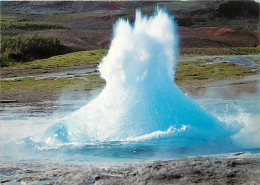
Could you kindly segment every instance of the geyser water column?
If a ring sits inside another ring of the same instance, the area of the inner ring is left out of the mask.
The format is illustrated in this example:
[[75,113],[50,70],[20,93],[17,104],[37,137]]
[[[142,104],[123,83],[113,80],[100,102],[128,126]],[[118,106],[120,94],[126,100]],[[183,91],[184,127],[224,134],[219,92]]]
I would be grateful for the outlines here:
[[56,143],[73,142],[83,143],[113,141],[128,141],[142,139],[150,139],[154,137],[164,137],[185,138],[190,141],[199,140],[208,142],[226,139],[232,134],[226,130],[225,124],[210,115],[192,100],[181,92],[173,81],[178,50],[178,36],[176,30],[176,24],[171,16],[162,10],[158,10],[153,16],[149,17],[144,16],[137,10],[135,23],[131,25],[128,20],[119,19],[114,28],[114,36],[108,53],[103,59],[99,66],[99,70],[102,78],[106,79],[106,86],[98,97],[82,108],[68,116],[45,131],[43,138],[46,144],[51,145]]

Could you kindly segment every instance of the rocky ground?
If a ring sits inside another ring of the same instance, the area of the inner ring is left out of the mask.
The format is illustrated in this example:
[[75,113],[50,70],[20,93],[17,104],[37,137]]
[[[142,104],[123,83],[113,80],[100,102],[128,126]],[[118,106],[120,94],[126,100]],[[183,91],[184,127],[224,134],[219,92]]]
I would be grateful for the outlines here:
[[83,163],[75,164],[41,163],[34,162],[12,161],[0,161],[0,180],[1,184],[85,184],[184,184],[199,184],[203,185],[210,184],[222,185],[227,184],[247,184],[253,185],[260,184],[260,154],[244,153],[236,153],[232,154],[209,156],[181,158],[161,161],[130,164],[81,164]]

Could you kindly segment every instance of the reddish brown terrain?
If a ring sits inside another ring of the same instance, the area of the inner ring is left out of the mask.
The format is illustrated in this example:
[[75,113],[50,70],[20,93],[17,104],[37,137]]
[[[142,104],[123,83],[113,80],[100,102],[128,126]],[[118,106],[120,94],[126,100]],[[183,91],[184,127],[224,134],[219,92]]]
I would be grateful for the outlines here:
[[[244,47],[248,46],[253,47],[259,45],[259,14],[256,10],[260,5],[251,1],[245,1],[243,4],[234,2],[232,4],[219,1],[203,1],[199,2],[189,1],[156,2],[151,2],[9,2],[1,5],[1,14],[15,16],[27,21],[52,21],[61,23],[65,25],[68,29],[32,30],[24,30],[20,29],[2,30],[2,35],[14,35],[18,33],[38,33],[46,35],[58,36],[64,44],[70,47],[74,50],[81,50],[101,48],[108,48],[111,41],[113,24],[120,18],[128,19],[133,23],[136,8],[140,8],[145,14],[152,14],[156,6],[165,7],[175,18],[179,26],[180,44],[180,48],[197,48],[220,47]],[[230,11],[228,15],[225,10],[235,5],[238,10],[242,7],[250,7],[250,9],[243,8],[241,11]]]
[[260,31],[258,30],[237,30],[229,28],[215,27],[199,27],[201,28],[196,28],[194,29],[205,33],[211,36],[215,36],[216,39],[218,39],[228,42],[226,43],[234,44],[237,46],[258,46],[259,44],[259,37]]

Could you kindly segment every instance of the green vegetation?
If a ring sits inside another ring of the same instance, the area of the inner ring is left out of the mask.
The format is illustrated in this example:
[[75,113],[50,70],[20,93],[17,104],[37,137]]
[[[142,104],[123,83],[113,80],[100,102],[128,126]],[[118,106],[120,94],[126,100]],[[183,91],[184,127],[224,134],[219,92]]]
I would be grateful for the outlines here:
[[256,92],[257,88],[256,83],[244,84],[237,85],[231,84],[233,85],[227,85],[219,87],[213,84],[221,80],[234,80],[243,78],[247,76],[260,74],[259,73],[240,65],[233,63],[224,63],[226,62],[221,63],[205,64],[204,62],[198,61],[190,61],[188,62],[182,62],[178,64],[175,76],[175,81],[178,85],[184,92],[188,92],[194,95],[202,94],[206,92],[208,88],[204,88],[213,85],[210,90],[213,90],[219,94],[224,97],[235,96],[243,92]]
[[[4,67],[7,65],[3,65],[3,70],[28,69],[39,69],[48,67],[49,68],[69,66],[74,66],[84,64],[97,64],[107,52],[107,49],[101,49],[97,50],[83,51],[61,55],[55,56],[45,59],[38,59],[31,62],[21,63],[9,63],[9,67]],[[231,55],[254,54],[260,54],[260,47],[235,47],[233,48],[189,48],[181,49],[181,57],[193,56],[202,55],[200,56],[207,55]],[[56,38],[50,37],[48,38],[55,39],[50,41],[54,43]],[[51,50],[55,52],[60,52],[55,50]],[[9,62],[10,60],[10,53],[9,55]],[[55,45],[53,43],[53,48]],[[5,54],[2,56],[3,58]]]
[[20,19],[14,16],[6,15],[1,15],[0,17],[0,21],[3,22],[11,22],[20,20]]
[[[1,36],[1,48],[0,63],[1,67],[9,66],[17,62],[26,62],[31,61],[36,59],[45,58],[56,55],[67,53],[69,51],[67,47],[61,44],[59,39],[54,37],[49,36],[45,36],[34,34],[32,35],[33,31],[49,29],[65,29],[66,27],[62,23],[47,21],[28,21],[27,19],[19,18],[15,16],[8,16],[3,15],[0,17],[1,25],[1,29],[3,33]],[[24,33],[25,30],[29,30],[30,35],[24,34],[15,34],[12,32],[10,36],[7,31],[13,31],[14,30],[19,30],[14,33]]]
[[1,90],[3,93],[7,93],[13,91],[46,91],[61,92],[61,91],[66,89],[71,90],[89,90],[91,89],[100,87],[104,85],[106,83],[96,74],[86,75],[87,80],[75,78],[72,79],[68,78],[48,78],[40,79],[28,78],[24,78],[13,80],[1,80]]
[[41,59],[30,62],[24,63],[16,63],[11,66],[7,67],[4,67],[3,70],[25,69],[42,69],[47,67],[50,68],[60,67],[69,66],[75,66],[83,64],[98,64],[99,62],[102,58],[107,52],[107,50],[105,49],[101,49],[99,50],[83,51],[71,53],[63,55],[54,56],[47,59]]
[[180,50],[180,54],[186,56],[194,56],[201,55],[199,56],[208,55],[244,55],[255,54],[259,54],[260,52],[260,48],[259,46],[257,47],[234,47],[216,48],[181,48]]
[[20,19],[14,16],[1,16],[1,30],[19,29],[26,30],[35,30],[54,29],[66,29],[65,25],[61,23],[56,22],[44,21],[28,21],[24,19]]
[[12,63],[17,62],[25,62],[40,58],[50,57],[51,56],[61,54],[68,52],[68,48],[61,44],[59,39],[50,36],[32,35],[19,35],[15,36],[5,36],[1,37],[1,50],[0,61],[1,67],[12,65]]
[[175,79],[176,81],[195,80],[206,80],[209,82],[215,82],[219,80],[226,80],[237,79],[242,78],[246,76],[257,74],[257,72],[252,71],[252,70],[240,65],[233,63],[228,63],[224,62],[222,63],[204,64],[204,62],[198,61],[191,61],[187,62],[184,62],[178,63],[177,70],[176,69]]
[[63,29],[67,28],[62,24],[60,23],[48,22],[39,22],[33,21],[35,22],[24,21],[20,21],[18,22],[1,22],[1,28],[2,30],[15,29],[32,30],[36,30],[53,29]]

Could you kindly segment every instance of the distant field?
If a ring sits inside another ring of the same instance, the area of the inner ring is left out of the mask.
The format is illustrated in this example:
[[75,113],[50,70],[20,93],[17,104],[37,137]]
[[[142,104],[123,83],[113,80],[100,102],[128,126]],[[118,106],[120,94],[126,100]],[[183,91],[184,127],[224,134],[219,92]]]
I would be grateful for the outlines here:
[[14,80],[1,80],[1,90],[3,93],[7,93],[13,91],[29,91],[27,92],[34,91],[50,91],[59,92],[66,89],[69,90],[77,90],[77,91],[81,90],[83,91],[93,89],[100,87],[104,84],[104,80],[100,79],[99,75],[95,74],[92,74],[88,75],[84,75],[84,79],[79,78],[81,77],[69,78],[47,78],[41,79],[29,78],[25,78]]
[[246,55],[259,54],[260,52],[260,46],[256,47],[234,47],[216,48],[181,48],[180,51],[181,56],[196,56],[215,55]]
[[195,81],[206,80],[204,81],[208,83],[211,82],[215,82],[221,80],[231,80],[238,79],[242,78],[246,76],[253,75],[257,74],[257,72],[243,66],[233,63],[222,62],[222,63],[205,64],[204,62],[200,61],[189,61],[187,62],[182,62],[178,63],[175,76],[175,80],[178,81],[186,81],[191,80]]
[[36,59],[49,57],[61,54],[67,53],[70,51],[67,47],[60,43],[60,41],[57,37],[38,35],[19,34],[15,36],[1,36],[1,47],[0,62],[0,66],[3,67],[14,65],[18,63],[25,63]]
[[61,23],[45,22],[34,22],[24,21],[21,21],[17,22],[2,22],[1,24],[1,28],[2,30],[15,29],[31,30],[35,30],[52,29],[63,29],[67,28],[62,24]]
[[75,66],[83,64],[98,64],[99,62],[102,58],[107,52],[107,50],[105,49],[101,49],[99,50],[81,51],[67,54],[54,56],[46,59],[41,59],[30,62],[24,63],[12,63],[14,64],[8,67],[3,67],[2,70],[9,70],[30,69],[37,69],[52,68],[70,66]]
[[36,30],[53,29],[66,29],[66,26],[63,24],[58,22],[44,21],[30,21],[13,16],[9,16],[1,15],[0,21],[1,19],[1,30],[9,30],[13,29],[32,30]]
[[175,75],[175,81],[178,86],[185,92],[189,92],[191,94],[195,95],[199,95],[205,93],[209,89],[206,87],[212,87],[213,92],[217,92],[220,96],[226,97],[231,96],[236,96],[241,93],[254,93],[258,90],[257,83],[252,81],[249,83],[238,83],[230,85],[216,86],[215,83],[220,83],[224,80],[225,81],[233,82],[231,81],[236,80],[242,79],[246,77],[255,75],[259,75],[259,71],[253,71],[250,69],[240,65],[233,63],[222,62],[222,63],[205,64],[204,62],[200,61],[188,61],[186,62],[182,62],[178,63]]
[[[21,63],[14,63],[11,65],[7,67],[3,67],[2,70],[7,70],[30,69],[43,69],[47,67],[50,68],[70,66],[75,66],[83,64],[98,64],[102,58],[106,54],[108,50],[106,49],[101,49],[97,50],[93,50],[76,52],[62,55],[55,56],[45,59],[41,59],[35,60],[31,62]],[[191,48],[181,49],[180,53],[181,53],[180,57],[194,56],[219,55],[238,55],[259,54],[260,52],[260,47],[234,47],[230,48]]]
[[76,76],[72,78],[63,77],[59,78],[46,78],[42,79],[32,78],[25,78],[8,81],[9,80],[0,80],[1,86],[1,90],[0,99],[4,100],[8,99],[15,100],[19,102],[31,102],[48,101],[52,101],[57,100],[60,96],[62,92],[68,92],[66,93],[73,92],[77,95],[81,93],[86,94],[87,91],[101,87],[106,83],[101,79],[98,74],[90,74],[88,75]]

